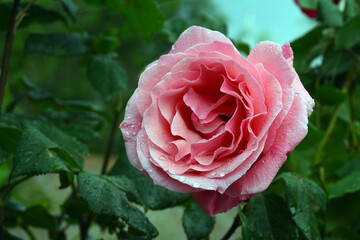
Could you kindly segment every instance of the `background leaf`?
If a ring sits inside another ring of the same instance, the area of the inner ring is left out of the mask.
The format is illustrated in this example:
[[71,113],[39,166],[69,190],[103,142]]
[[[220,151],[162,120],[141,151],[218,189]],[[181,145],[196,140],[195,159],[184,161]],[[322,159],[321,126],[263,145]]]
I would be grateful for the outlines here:
[[327,186],[327,190],[329,195],[329,199],[340,197],[346,194],[358,191],[360,190],[360,171],[357,171],[345,177],[334,183]]
[[59,33],[37,34],[34,33],[29,35],[28,39],[26,40],[25,49],[25,53],[37,53],[49,55],[60,56],[69,56],[82,55],[88,52],[90,48],[91,39],[92,38],[85,34],[73,33]]
[[188,239],[191,240],[199,240],[204,239],[210,234],[213,229],[215,222],[214,218],[210,216],[202,209],[198,203],[194,202],[193,202],[188,205],[184,211],[184,213],[182,219],[183,226]]
[[88,63],[87,70],[87,75],[94,88],[107,100],[126,89],[127,80],[127,76],[125,71],[118,62],[114,60],[108,54],[107,56],[103,55],[95,55],[90,58]]

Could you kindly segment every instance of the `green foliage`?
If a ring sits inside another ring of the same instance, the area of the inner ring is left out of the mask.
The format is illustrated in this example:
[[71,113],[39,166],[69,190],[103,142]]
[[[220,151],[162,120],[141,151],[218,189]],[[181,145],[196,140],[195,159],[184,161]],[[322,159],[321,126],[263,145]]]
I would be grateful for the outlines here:
[[277,177],[277,181],[281,179],[285,181],[286,189],[286,202],[292,218],[301,231],[305,235],[307,239],[321,239],[316,217],[314,213],[313,206],[313,202],[322,209],[325,210],[326,204],[326,195],[324,191],[316,184],[310,180],[299,176],[295,174],[283,173]]
[[117,61],[113,60],[111,56],[107,55],[94,55],[89,59],[87,67],[87,74],[90,81],[95,89],[102,95],[105,100],[109,100],[112,97],[126,89],[127,77],[125,70],[121,66]]
[[191,240],[198,240],[206,238],[210,234],[213,229],[215,222],[214,218],[208,215],[196,202],[193,202],[188,205],[184,211],[184,213],[182,219],[183,226],[188,239]]
[[346,194],[355,192],[360,190],[360,170],[349,175],[334,183],[327,186],[327,189],[329,196],[330,199],[340,197]]
[[118,10],[124,15],[131,25],[137,32],[140,36],[147,40],[149,40],[152,34],[160,29],[163,24],[165,17],[159,9],[156,4],[154,0],[141,0],[143,1],[130,0],[124,1],[114,0],[107,1],[108,6],[114,8],[112,9]]
[[343,24],[343,20],[342,15],[338,7],[334,4],[332,0],[319,0],[318,7],[318,19],[323,22],[326,26],[335,27],[339,27]]
[[14,153],[13,168],[11,174],[11,178],[23,175],[35,175],[69,170],[65,162],[61,159],[57,153],[50,149],[58,145],[52,141],[35,128],[29,128],[23,132],[20,139],[17,147]]
[[115,176],[119,175],[123,175],[127,177],[133,181],[139,193],[142,204],[147,207],[154,210],[160,210],[179,205],[189,199],[189,195],[175,192],[173,192],[163,187],[156,185],[130,164],[125,154],[122,154],[118,160],[117,160],[116,164],[110,173]]
[[247,206],[248,210],[244,213],[240,212],[240,217],[243,228],[245,240],[256,239],[267,239],[271,240],[280,239],[288,239],[290,240],[299,239],[299,232],[294,222],[291,217],[290,212],[286,206],[286,202],[280,197],[274,194],[259,194],[251,198]]
[[156,229],[148,220],[145,216],[137,207],[130,205],[123,194],[118,190],[119,181],[113,181],[113,178],[108,178],[91,174],[86,172],[80,172],[77,178],[80,195],[85,199],[89,206],[95,213],[119,217],[126,222],[132,227],[143,234],[149,237],[155,237],[158,233]]
[[38,53],[57,56],[71,56],[80,55],[84,54],[88,52],[90,48],[91,38],[87,34],[71,33],[51,33],[49,34],[30,34],[26,42],[25,49],[25,53]]

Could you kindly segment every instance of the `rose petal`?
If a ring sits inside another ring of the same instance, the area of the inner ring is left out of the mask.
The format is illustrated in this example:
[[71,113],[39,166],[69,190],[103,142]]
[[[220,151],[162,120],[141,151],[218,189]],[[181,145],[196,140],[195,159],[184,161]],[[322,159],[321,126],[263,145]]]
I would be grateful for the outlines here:
[[172,53],[185,52],[187,49],[197,44],[202,43],[210,43],[216,41],[225,42],[223,43],[231,44],[232,46],[232,42],[225,36],[221,33],[217,31],[212,31],[208,29],[201,27],[196,26],[192,26],[183,32],[173,46],[172,50],[169,52]]

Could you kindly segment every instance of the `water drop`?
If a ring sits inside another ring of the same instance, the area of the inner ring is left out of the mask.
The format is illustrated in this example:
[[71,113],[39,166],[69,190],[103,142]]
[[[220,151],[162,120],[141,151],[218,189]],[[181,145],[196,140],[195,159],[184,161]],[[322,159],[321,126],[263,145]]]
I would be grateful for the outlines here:
[[221,172],[220,175],[220,177],[223,177],[227,174],[225,172]]
[[211,176],[215,177],[217,175],[217,171],[216,173],[215,171],[211,173]]
[[199,183],[195,181],[193,184],[193,187],[198,188],[200,187],[200,184]]
[[179,180],[180,182],[184,182],[186,178],[184,176],[180,176]]

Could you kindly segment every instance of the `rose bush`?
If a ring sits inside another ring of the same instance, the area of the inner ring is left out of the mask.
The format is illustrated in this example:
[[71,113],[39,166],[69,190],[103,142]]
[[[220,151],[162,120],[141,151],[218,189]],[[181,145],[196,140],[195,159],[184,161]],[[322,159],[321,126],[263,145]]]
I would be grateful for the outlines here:
[[189,193],[195,198],[208,214],[212,215],[229,210],[238,204],[240,200],[245,200],[267,188],[284,162],[287,156],[307,134],[308,117],[312,111],[314,102],[302,85],[292,65],[293,55],[289,42],[283,46],[270,42],[261,42],[253,48],[247,59],[241,56],[228,38],[218,32],[195,26],[186,30],[175,43],[170,52],[148,66],[140,76],[138,87],[127,104],[124,120],[120,125],[123,135],[129,161],[157,184],[174,191]]

